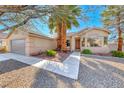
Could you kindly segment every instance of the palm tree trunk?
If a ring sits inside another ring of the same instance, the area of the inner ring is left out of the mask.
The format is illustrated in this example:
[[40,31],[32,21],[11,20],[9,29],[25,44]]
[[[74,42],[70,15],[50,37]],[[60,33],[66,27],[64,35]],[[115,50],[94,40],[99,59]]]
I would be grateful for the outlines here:
[[62,22],[61,35],[61,51],[62,51],[66,52],[67,51],[66,44],[66,25],[63,20]]
[[57,32],[57,50],[61,50],[61,22],[60,24],[58,17],[57,20],[57,30],[56,28]]
[[57,41],[57,49],[60,50],[61,48],[61,27],[62,26],[58,25],[57,36],[58,34]]
[[119,26],[118,31],[118,51],[122,51],[123,41],[122,34],[122,32]]
[[118,35],[118,51],[122,51],[123,44],[122,31],[120,27],[120,16],[118,15],[117,21],[118,25],[117,23]]

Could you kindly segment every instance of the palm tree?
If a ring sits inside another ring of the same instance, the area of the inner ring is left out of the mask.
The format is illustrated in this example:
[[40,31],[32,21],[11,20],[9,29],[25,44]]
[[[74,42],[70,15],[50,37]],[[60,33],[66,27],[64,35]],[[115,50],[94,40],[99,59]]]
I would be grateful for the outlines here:
[[122,6],[116,6],[112,5],[114,6],[107,6],[107,7],[103,12],[102,14],[103,18],[104,25],[106,25],[108,27],[112,27],[113,29],[113,27],[117,29],[118,35],[118,49],[116,50],[121,51],[122,51],[123,41],[122,34],[124,22],[124,18],[123,15],[124,11],[124,7]]
[[66,48],[66,33],[67,29],[71,29],[72,27],[73,26],[78,27],[79,25],[77,18],[78,17],[81,15],[81,9],[80,7],[75,5],[68,6],[64,5],[66,6],[62,5],[64,6],[56,6],[54,13],[50,15],[52,16],[49,17],[49,27],[51,30],[52,31],[56,31],[58,35],[57,42],[57,46],[60,50],[64,51],[68,50]]

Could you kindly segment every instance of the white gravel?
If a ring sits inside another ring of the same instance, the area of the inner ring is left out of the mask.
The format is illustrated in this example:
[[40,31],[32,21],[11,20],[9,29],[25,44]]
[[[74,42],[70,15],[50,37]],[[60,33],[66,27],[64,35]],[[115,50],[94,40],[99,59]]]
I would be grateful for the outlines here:
[[81,59],[79,73],[78,80],[74,80],[63,76],[52,73],[48,71],[37,68],[20,62],[14,60],[10,60],[2,62],[0,62],[0,87],[37,87],[35,88],[42,87],[40,88],[47,87],[51,88],[66,87],[77,88],[81,87],[88,88],[124,88],[124,61],[123,59],[115,58],[111,58],[107,57],[107,58],[91,56],[81,56]]

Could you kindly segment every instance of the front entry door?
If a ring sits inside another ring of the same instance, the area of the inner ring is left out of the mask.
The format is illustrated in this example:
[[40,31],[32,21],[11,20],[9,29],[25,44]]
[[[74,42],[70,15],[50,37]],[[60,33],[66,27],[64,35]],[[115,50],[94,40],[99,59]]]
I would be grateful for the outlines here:
[[75,49],[80,49],[80,38],[76,38],[75,41]]

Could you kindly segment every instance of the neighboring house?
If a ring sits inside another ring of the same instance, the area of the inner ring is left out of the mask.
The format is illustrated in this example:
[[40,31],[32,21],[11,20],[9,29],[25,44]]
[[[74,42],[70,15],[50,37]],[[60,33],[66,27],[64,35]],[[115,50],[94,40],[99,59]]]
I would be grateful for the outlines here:
[[5,45],[4,40],[6,39],[0,39],[0,47],[6,46]]
[[20,27],[14,31],[11,31],[8,35],[3,41],[1,38],[2,42],[4,42],[9,53],[10,52],[26,55],[33,55],[37,54],[42,51],[45,51],[49,49],[56,49],[57,45],[56,43],[56,39],[51,38],[46,36],[42,34],[37,31],[33,31],[29,29],[25,26],[26,27]]
[[[108,44],[110,51],[115,50],[119,49],[118,48],[118,40],[115,40],[108,43]],[[124,51],[124,41],[123,39],[122,51]]]
[[6,43],[4,42],[7,35],[8,34],[2,33],[0,33],[0,51],[4,49],[6,45]]
[[[118,33],[114,33],[112,38],[111,39],[108,43],[108,44],[110,51],[117,50],[118,48]],[[124,51],[124,31],[122,34],[123,40],[122,51]]]
[[85,29],[84,29],[76,33],[68,33],[67,36],[67,46],[69,50],[73,51],[78,50],[82,51],[84,49],[88,49],[92,50],[93,53],[106,53],[110,52],[108,45],[108,41],[109,31],[104,29],[98,28],[87,28]]
[[0,47],[5,46],[5,42],[4,41],[7,36],[8,35],[4,33],[0,33]]

